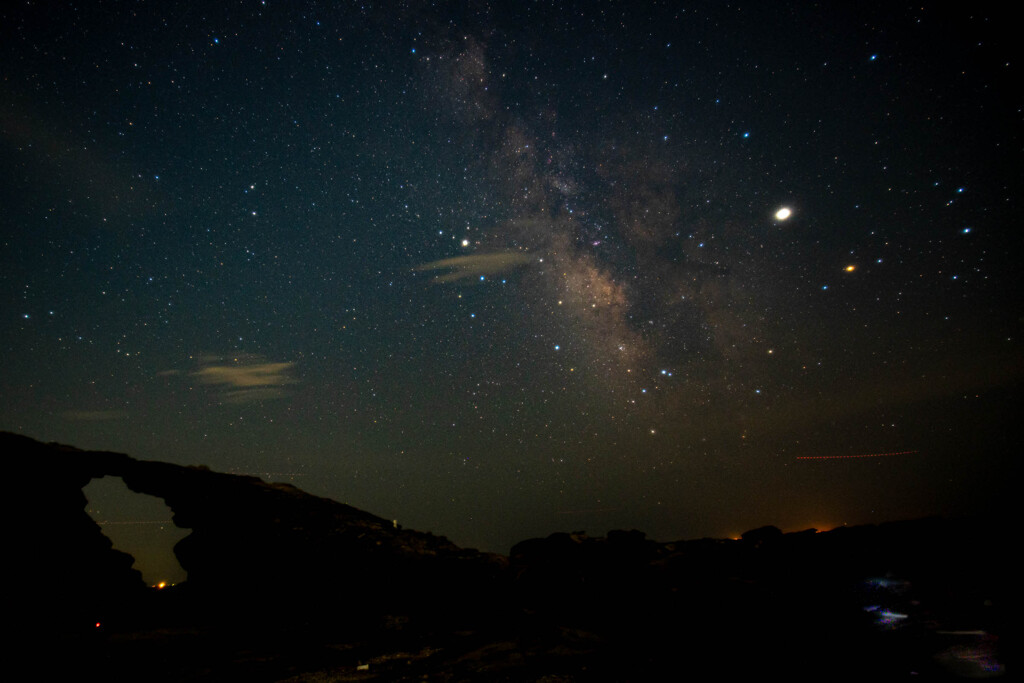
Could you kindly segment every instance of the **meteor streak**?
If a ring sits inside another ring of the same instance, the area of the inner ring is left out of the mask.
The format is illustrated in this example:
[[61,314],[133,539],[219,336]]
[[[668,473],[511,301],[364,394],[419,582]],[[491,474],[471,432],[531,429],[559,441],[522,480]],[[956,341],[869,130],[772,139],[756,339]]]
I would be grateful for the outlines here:
[[847,455],[808,456],[797,456],[796,460],[811,460],[834,459],[842,459],[865,458],[893,456],[911,454],[917,453],[917,450],[907,450],[905,451],[897,451],[867,454]]

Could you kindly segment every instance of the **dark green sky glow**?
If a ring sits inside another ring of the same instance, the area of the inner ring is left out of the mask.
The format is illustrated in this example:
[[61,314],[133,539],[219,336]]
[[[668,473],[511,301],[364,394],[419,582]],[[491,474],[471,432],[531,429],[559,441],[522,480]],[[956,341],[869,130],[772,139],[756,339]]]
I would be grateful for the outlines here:
[[[1019,436],[1022,149],[1020,67],[1008,17],[973,3],[953,11],[878,3],[822,8],[800,3],[509,3],[246,2],[23,4],[0,11],[0,292],[1,428],[46,440],[282,480],[466,545],[505,553],[512,542],[558,530],[640,528],[658,540],[731,535],[769,522],[788,529],[972,511],[999,504]],[[801,457],[899,453],[875,458],[797,460]]]

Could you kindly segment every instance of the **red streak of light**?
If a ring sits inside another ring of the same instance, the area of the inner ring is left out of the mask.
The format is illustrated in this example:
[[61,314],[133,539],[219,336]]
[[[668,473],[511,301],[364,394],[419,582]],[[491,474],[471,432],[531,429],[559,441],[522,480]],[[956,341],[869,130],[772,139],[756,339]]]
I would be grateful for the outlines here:
[[869,454],[847,455],[815,456],[797,456],[796,460],[810,460],[833,459],[843,459],[864,458],[893,456],[918,453],[918,450],[908,450],[906,451],[901,451],[878,453]]

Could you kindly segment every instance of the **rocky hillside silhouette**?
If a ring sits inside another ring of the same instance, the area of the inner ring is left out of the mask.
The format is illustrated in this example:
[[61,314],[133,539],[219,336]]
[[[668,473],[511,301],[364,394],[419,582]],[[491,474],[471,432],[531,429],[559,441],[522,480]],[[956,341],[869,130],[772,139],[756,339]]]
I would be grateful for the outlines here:
[[[642,680],[700,674],[728,678],[772,673],[799,680],[932,679],[1001,675],[1011,665],[999,638],[1005,631],[1005,598],[1009,575],[1005,541],[991,524],[934,519],[788,534],[770,526],[752,530],[739,539],[706,539],[659,544],[637,530],[610,532],[605,538],[562,532],[516,544],[507,557],[457,547],[443,537],[408,529],[347,505],[255,478],[39,442],[17,434],[0,433],[0,447],[15,471],[15,481],[30,491],[32,508],[8,552],[15,569],[11,592],[30,597],[16,615],[39,647],[65,653],[58,663],[67,675],[96,674],[111,680],[533,680],[564,681]],[[162,498],[172,510],[174,524],[192,531],[173,548],[189,580],[169,591],[147,588],[126,554],[114,550],[85,510],[84,485],[102,476],[120,476],[131,490]]]

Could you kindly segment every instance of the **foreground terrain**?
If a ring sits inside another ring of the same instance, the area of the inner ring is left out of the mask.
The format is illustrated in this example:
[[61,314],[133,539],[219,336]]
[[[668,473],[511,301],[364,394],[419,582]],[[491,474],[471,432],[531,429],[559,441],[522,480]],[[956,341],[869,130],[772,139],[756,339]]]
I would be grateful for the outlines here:
[[[13,550],[13,594],[30,596],[15,616],[28,646],[23,651],[47,676],[88,674],[110,680],[191,681],[237,680],[260,681],[643,681],[699,675],[725,679],[780,674],[791,680],[933,680],[998,677],[1013,665],[1000,638],[1005,632],[1009,553],[998,529],[976,521],[933,519],[785,534],[772,526],[752,530],[739,539],[704,539],[658,544],[637,530],[612,532],[602,538],[564,532],[518,543],[507,557],[460,548],[442,537],[405,529],[367,512],[281,484],[104,452],[89,452],[2,432],[0,441],[17,479],[33,491],[35,510],[19,528]],[[174,512],[174,523],[192,532],[174,547],[189,580],[162,591],[147,586],[132,567],[133,557],[115,550],[85,510],[84,485],[102,476],[118,476],[133,490],[162,498]],[[77,568],[78,581],[66,581],[68,564]]]

